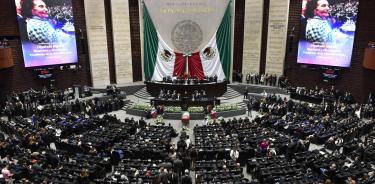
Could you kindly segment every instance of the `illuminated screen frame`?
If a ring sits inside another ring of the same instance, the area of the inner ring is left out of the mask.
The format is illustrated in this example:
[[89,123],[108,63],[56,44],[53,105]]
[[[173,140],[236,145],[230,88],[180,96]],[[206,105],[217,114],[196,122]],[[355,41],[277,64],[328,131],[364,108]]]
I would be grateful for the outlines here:
[[[329,66],[342,67],[350,67],[351,63],[354,42],[358,12],[359,0],[318,0],[316,5],[313,4],[314,0],[311,3],[307,4],[307,0],[302,0],[301,21],[301,28],[297,61],[298,64],[305,64]],[[328,3],[328,6],[323,5]]]
[[71,0],[15,0],[18,23],[25,67],[39,67],[55,65],[70,64],[78,63],[76,40],[74,24],[74,20],[72,2]]

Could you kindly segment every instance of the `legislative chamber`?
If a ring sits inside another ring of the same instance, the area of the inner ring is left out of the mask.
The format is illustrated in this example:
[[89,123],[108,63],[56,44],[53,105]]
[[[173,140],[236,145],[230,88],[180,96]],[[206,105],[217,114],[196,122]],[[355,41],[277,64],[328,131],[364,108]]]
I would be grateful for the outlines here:
[[0,183],[85,184],[266,184],[274,183],[293,184],[371,184],[375,183],[375,32],[375,1],[353,0],[181,0],[1,0],[0,16]]

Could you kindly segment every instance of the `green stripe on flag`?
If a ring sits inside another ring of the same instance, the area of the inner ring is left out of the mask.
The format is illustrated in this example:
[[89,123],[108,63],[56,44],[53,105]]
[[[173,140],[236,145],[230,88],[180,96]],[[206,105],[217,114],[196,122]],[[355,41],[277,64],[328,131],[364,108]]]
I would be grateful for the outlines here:
[[227,7],[221,23],[217,31],[216,38],[217,46],[219,50],[220,55],[220,59],[222,66],[223,70],[227,80],[229,80],[230,75],[231,59],[231,19],[230,2]]
[[157,55],[158,49],[158,38],[156,30],[149,13],[146,6],[144,4],[144,68],[145,78],[147,79],[151,79],[153,75],[156,62]]

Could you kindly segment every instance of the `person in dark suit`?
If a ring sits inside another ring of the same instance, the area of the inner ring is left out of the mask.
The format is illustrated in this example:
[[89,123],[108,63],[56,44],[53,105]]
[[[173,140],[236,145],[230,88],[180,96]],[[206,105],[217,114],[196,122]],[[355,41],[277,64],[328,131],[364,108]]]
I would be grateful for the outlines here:
[[248,88],[246,87],[244,91],[244,99],[247,99],[248,97]]
[[183,163],[181,159],[177,158],[177,159],[173,161],[173,165],[174,171],[175,172],[177,173],[179,177],[181,177],[183,168]]
[[139,121],[139,127],[141,128],[145,127],[147,123],[146,122],[143,118],[142,116],[141,119]]
[[213,77],[213,82],[215,82],[216,83],[218,79],[218,76],[215,74]]
[[192,179],[190,175],[189,176],[189,172],[186,168],[185,173],[185,174],[186,175],[182,176],[181,180],[181,184],[192,184]]
[[198,150],[194,147],[196,146],[192,146],[190,149],[189,156],[190,154],[191,162],[191,168],[194,169],[195,169],[195,163],[198,156]]
[[178,175],[174,172],[171,170],[169,170],[168,177],[169,182],[172,184],[178,184]]
[[252,112],[251,114],[252,109],[252,105],[250,101],[247,103],[248,116],[252,117]]
[[169,182],[168,177],[168,173],[167,169],[163,169],[159,175],[158,175],[160,183],[164,184],[168,184]]

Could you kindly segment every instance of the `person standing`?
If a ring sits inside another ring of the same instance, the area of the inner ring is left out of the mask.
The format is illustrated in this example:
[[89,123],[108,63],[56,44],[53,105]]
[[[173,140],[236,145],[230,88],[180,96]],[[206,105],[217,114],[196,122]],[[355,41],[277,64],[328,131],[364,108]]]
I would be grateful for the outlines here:
[[189,174],[189,170],[186,169],[185,172],[184,176],[182,176],[181,180],[181,184],[192,184],[192,179],[190,175]]
[[191,169],[195,169],[195,164],[196,160],[198,157],[198,151],[195,147],[194,144],[190,149],[189,156],[190,154],[191,162]]
[[247,103],[247,109],[249,118],[250,117],[252,117],[252,103],[250,99]]
[[230,156],[232,160],[237,162],[237,160],[239,157],[239,152],[237,148],[233,148],[232,150],[231,148],[230,155]]
[[182,174],[183,168],[183,163],[181,159],[179,158],[177,158],[177,159],[173,161],[173,164],[174,172],[177,173],[178,177],[180,178]]
[[247,74],[246,77],[246,83],[249,84],[250,82],[251,75],[249,74]]
[[248,99],[248,87],[246,87],[244,91],[244,97],[243,95],[244,99]]
[[260,143],[259,145],[261,156],[266,156],[266,155],[268,151],[269,145],[270,145],[269,141],[268,141],[265,139],[263,139]]
[[266,84],[264,83],[265,81],[265,75],[263,73],[260,77],[260,84],[262,85]]

